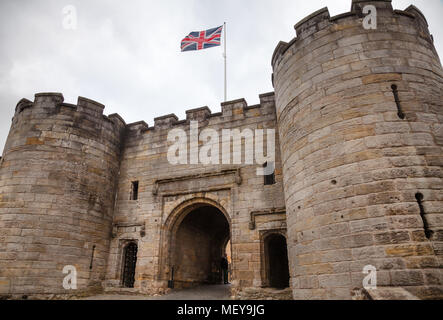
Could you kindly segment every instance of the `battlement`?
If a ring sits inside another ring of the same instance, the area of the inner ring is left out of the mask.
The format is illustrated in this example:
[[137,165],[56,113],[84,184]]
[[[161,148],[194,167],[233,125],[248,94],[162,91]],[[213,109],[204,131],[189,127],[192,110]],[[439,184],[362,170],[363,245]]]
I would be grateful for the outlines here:
[[72,104],[66,103],[65,104],[63,95],[60,93],[56,93],[51,92],[47,93],[36,93],[35,97],[33,102],[25,98],[21,99],[18,103],[15,110],[15,116],[19,114],[28,108],[41,108],[46,111],[50,111],[51,109],[59,111],[61,107],[65,107],[69,108],[74,109],[78,112],[84,113],[98,118],[102,118],[105,106],[93,100],[86,98],[82,97],[78,97],[78,101],[76,105]]
[[355,23],[362,24],[364,16],[363,9],[366,5],[372,5],[376,7],[378,17],[385,17],[387,22],[393,16],[404,16],[416,21],[416,27],[421,37],[433,43],[433,39],[429,32],[427,20],[421,11],[416,7],[412,5],[404,10],[394,10],[392,6],[392,0],[352,0],[351,11],[331,17],[328,8],[325,7],[311,14],[295,24],[294,28],[296,32],[296,36],[289,42],[280,41],[275,49],[271,60],[272,65],[276,67],[289,48],[293,47],[291,54],[295,53],[302,48],[306,44],[304,40],[318,33],[315,38],[320,39],[325,33],[319,31],[332,27],[329,31],[337,31],[335,25],[348,18],[355,19]]
[[181,120],[174,114],[170,114],[154,118],[154,126],[150,127],[144,122],[137,122],[132,124],[128,124],[127,127],[133,133],[140,133],[158,130],[168,129],[177,126],[190,123],[190,121],[195,121],[204,122],[218,117],[226,119],[239,116],[240,117],[256,116],[256,113],[249,112],[254,109],[259,109],[265,107],[266,104],[274,106],[275,98],[274,92],[259,95],[260,103],[261,104],[249,106],[245,99],[238,99],[221,103],[222,112],[213,113],[208,106],[186,110],[186,119]]
[[78,97],[77,110],[78,112],[82,112],[90,115],[93,116],[99,117],[103,115],[103,113],[105,106],[93,100],[86,98],[82,97]]
[[188,110],[186,112],[186,120],[189,121],[204,121],[208,119],[211,115],[211,111],[206,105],[205,107]]
[[16,107],[15,112],[18,113],[22,112],[24,109],[32,107],[33,103],[30,101],[24,98],[17,103]]
[[413,5],[411,5],[403,11],[399,10],[394,10],[399,14],[404,14],[408,13],[412,15],[416,18],[418,19],[428,27],[428,23],[426,18],[424,14],[415,6]]
[[[126,123],[123,119],[119,114],[115,113],[108,116],[107,117],[110,121],[116,124],[116,125],[118,124],[120,126],[126,127]],[[106,116],[104,116],[105,117],[106,119]]]
[[140,121],[132,123],[126,125],[126,129],[127,135],[134,136],[141,134],[145,132],[150,129],[147,123],[143,121]]
[[48,92],[44,93],[36,93],[35,95],[34,104],[39,103],[50,103],[52,102],[56,104],[59,104],[64,102],[64,98],[62,94],[60,93],[51,92]]
[[[128,124],[124,120],[119,114],[115,113],[108,116],[103,114],[105,106],[99,102],[80,96],[76,104],[65,103],[62,93],[39,93],[35,94],[34,102],[24,98],[18,102],[15,111],[14,119],[25,110],[35,108],[40,110],[35,112],[53,114],[69,110],[73,115],[78,114],[80,118],[84,118],[95,123],[107,123],[111,125],[110,130],[120,131],[124,128],[129,135],[135,135],[142,134],[149,131],[167,129],[172,127],[189,123],[191,121],[205,122],[218,117],[224,118],[256,116],[258,113],[252,113],[251,110],[263,108],[266,105],[274,106],[275,100],[275,92],[271,92],[259,95],[260,104],[249,106],[244,98],[221,103],[222,112],[212,113],[208,106],[186,110],[186,119],[181,120],[174,114],[170,114],[154,118],[154,126],[150,127],[145,121],[140,121]],[[264,115],[269,112],[263,111]]]
[[95,137],[102,137],[111,141],[115,144],[122,140],[127,125],[120,115],[114,114],[107,116],[103,114],[105,106],[99,102],[83,97],[78,97],[77,104],[72,104],[64,102],[64,98],[61,93],[47,92],[35,94],[34,102],[24,98],[17,103],[14,116],[12,120],[12,125],[15,126],[22,121],[29,122],[29,119],[40,119],[50,117],[54,117],[54,121],[62,120],[65,126],[69,126],[67,123],[71,122],[72,129],[68,129],[71,131],[85,130]]
[[154,126],[158,128],[160,128],[169,127],[174,124],[177,123],[178,119],[178,117],[174,114],[168,114],[168,115],[157,117],[154,120]]

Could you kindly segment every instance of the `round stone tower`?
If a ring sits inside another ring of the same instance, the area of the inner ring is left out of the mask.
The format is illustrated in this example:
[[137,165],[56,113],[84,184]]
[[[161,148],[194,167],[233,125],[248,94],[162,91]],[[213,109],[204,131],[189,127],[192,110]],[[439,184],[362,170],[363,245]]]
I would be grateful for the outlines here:
[[[103,116],[104,105],[79,97],[77,106],[63,103],[63,95],[56,93],[36,94],[34,102],[23,99],[18,103],[1,161],[0,178],[0,295],[66,294],[93,289],[99,286],[104,277],[111,233],[116,180],[118,176],[121,143],[126,123],[117,115]],[[72,267],[64,266],[74,266],[77,274],[76,290],[69,291],[76,285],[71,279],[74,274]],[[63,281],[66,276],[65,287]]]
[[420,298],[443,298],[442,282],[443,222],[443,71],[423,14],[413,5],[403,11],[393,10],[390,0],[368,1],[352,1],[351,12],[331,18],[327,8],[317,11],[294,26],[298,36],[289,43],[279,42],[272,60],[277,112],[281,147],[288,227],[288,246],[293,294],[295,299],[348,299],[362,291],[364,278],[372,278],[376,273],[365,274],[363,270],[376,270],[378,293],[412,294]]

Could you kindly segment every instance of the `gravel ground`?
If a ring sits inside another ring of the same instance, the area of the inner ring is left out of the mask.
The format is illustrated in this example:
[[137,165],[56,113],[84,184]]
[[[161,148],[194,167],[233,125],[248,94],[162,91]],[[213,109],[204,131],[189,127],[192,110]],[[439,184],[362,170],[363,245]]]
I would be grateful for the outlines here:
[[170,293],[165,295],[159,296],[134,295],[112,294],[104,294],[88,297],[82,300],[230,300],[230,285],[212,285],[210,286],[202,286],[190,289],[180,289],[174,290]]

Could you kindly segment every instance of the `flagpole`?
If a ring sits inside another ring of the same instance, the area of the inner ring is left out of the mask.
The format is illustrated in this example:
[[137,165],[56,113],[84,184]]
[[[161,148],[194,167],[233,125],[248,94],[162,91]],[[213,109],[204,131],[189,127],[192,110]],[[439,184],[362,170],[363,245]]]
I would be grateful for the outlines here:
[[226,22],[224,22],[224,51],[223,55],[224,59],[224,102],[228,101],[227,100],[227,63],[226,44]]

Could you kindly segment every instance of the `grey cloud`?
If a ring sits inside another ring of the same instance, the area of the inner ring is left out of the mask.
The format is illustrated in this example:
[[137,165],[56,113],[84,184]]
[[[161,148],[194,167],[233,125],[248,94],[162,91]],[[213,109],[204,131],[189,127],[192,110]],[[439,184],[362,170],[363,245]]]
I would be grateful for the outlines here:
[[[221,47],[197,52],[181,53],[179,49],[180,40],[190,31],[214,27],[226,21],[228,25],[228,61],[229,99],[244,98],[251,104],[258,103],[258,94],[272,91],[270,61],[274,49],[279,40],[290,41],[295,35],[293,25],[301,19],[324,6],[328,6],[332,15],[349,11],[351,0],[330,1],[320,0],[303,1],[287,0],[249,0],[207,1],[199,0],[143,1],[139,0],[127,1],[108,0],[90,1],[29,0],[17,1],[0,1],[0,113],[0,144],[3,148],[8,132],[15,105],[23,96],[31,100],[36,92],[55,91],[63,93],[67,102],[75,103],[79,95],[96,100],[106,105],[105,114],[118,112],[128,123],[143,120],[152,125],[154,117],[175,112],[180,118],[184,118],[186,109],[208,105],[214,113],[219,111],[223,95],[223,63]],[[441,17],[443,13],[443,2],[438,0],[393,0],[394,8],[404,9],[412,2],[423,11],[427,18],[439,52],[443,52],[443,23]],[[78,28],[74,31],[62,29],[62,8],[67,5],[75,5],[78,15]]]

